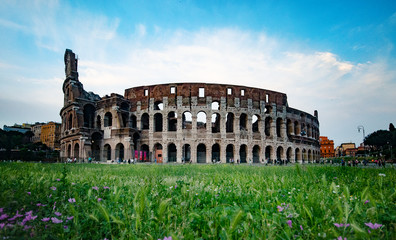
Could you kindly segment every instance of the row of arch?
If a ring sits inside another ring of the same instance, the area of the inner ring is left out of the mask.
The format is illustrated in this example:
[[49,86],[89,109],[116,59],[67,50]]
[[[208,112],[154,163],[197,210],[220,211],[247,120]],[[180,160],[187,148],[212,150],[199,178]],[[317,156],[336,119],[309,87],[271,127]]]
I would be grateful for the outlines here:
[[[197,145],[193,154],[191,145],[186,143],[178,147],[182,149],[178,149],[175,143],[169,143],[165,145],[167,154],[164,158],[164,162],[180,162],[185,161],[187,162],[191,160],[198,163],[208,163],[212,161],[220,161],[225,155],[225,161],[228,163],[232,161],[240,161],[240,163],[246,163],[251,162],[255,163],[266,162],[270,162],[276,160],[286,160],[290,162],[312,162],[316,160],[321,156],[319,151],[303,148],[295,147],[297,148],[279,146],[275,147],[270,145],[266,146],[264,153],[259,145],[255,145],[249,149],[248,145],[242,143],[239,147],[239,151],[236,152],[236,146],[233,144],[226,145],[225,150],[222,151],[220,144],[216,143],[208,147],[205,143],[200,143]],[[105,144],[102,150],[98,147],[94,145],[91,146],[92,157],[96,159],[108,160],[125,159],[126,149],[123,143],[117,143],[114,148],[109,144]],[[159,150],[163,150],[164,146],[157,142],[152,149],[152,153],[150,153],[150,149],[147,144],[143,144],[133,153],[131,155],[141,161],[153,161],[156,155],[155,152]],[[73,144],[68,144],[67,149],[66,156],[70,158],[80,158],[80,148],[79,143]],[[178,151],[181,151],[181,159],[177,159]],[[249,150],[251,154],[247,154]]]

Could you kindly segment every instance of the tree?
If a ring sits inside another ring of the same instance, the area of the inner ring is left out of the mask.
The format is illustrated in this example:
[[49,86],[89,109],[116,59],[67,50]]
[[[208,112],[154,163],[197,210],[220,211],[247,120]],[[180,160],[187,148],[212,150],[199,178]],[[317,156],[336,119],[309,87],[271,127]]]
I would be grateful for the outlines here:
[[393,124],[394,123],[390,123],[389,126],[389,131],[391,132],[395,131],[395,128]]
[[390,131],[384,130],[378,130],[368,135],[364,140],[364,144],[370,146],[372,146],[378,148],[386,145],[391,142],[392,142],[392,135]]

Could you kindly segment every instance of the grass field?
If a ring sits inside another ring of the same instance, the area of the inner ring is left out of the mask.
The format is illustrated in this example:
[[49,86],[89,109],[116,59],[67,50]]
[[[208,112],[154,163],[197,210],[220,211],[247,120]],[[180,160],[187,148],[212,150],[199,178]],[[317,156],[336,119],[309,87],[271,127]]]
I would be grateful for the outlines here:
[[396,239],[396,193],[395,186],[396,178],[395,169],[357,168],[346,167],[302,166],[274,167],[239,165],[134,165],[64,164],[13,163],[0,163],[0,236],[9,238],[62,239],[156,239],[248,239],[341,239]]

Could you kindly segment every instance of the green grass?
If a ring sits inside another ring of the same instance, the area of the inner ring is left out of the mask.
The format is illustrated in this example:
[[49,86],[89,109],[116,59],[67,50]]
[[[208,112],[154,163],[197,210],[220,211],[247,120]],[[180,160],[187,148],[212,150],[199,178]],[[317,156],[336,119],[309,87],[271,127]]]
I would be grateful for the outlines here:
[[[0,236],[15,238],[60,239],[160,239],[171,236],[175,239],[335,239],[341,236],[350,239],[395,239],[396,225],[395,169],[390,168],[384,169],[316,166],[301,166],[275,167],[232,165],[124,165],[70,164],[0,163],[0,208],[7,217],[0,221]],[[45,222],[41,219],[55,217],[63,221],[62,223]],[[364,224],[369,222],[383,225],[377,229],[371,229]],[[29,211],[38,218],[23,221]],[[336,227],[334,223],[351,224],[347,227]],[[10,222],[17,212],[22,215]],[[75,203],[67,200],[75,198]],[[55,212],[63,214],[58,217]],[[291,228],[287,222],[291,220]]]

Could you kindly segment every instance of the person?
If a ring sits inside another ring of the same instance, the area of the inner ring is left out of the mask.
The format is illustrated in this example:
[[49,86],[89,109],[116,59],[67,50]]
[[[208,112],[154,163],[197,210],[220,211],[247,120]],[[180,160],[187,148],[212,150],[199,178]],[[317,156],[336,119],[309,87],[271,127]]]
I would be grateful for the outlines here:
[[157,159],[155,158],[154,157],[154,162],[157,163]]
[[252,161],[253,160],[249,159],[249,164],[252,165]]
[[91,163],[92,159],[90,156],[88,159],[88,163]]

